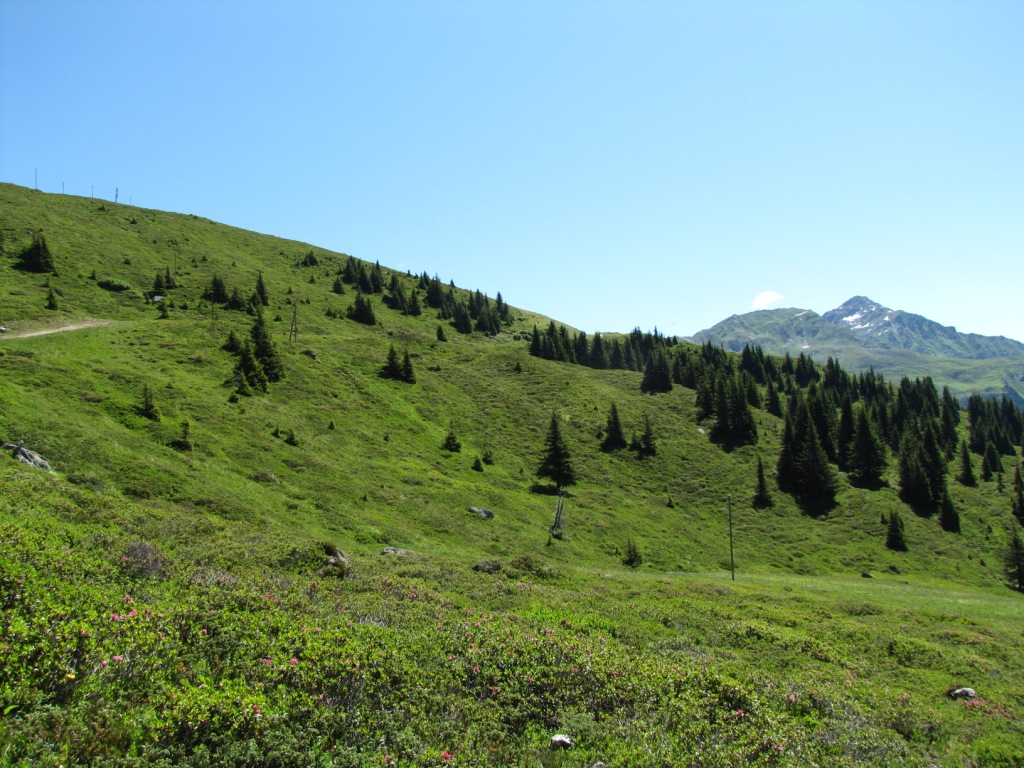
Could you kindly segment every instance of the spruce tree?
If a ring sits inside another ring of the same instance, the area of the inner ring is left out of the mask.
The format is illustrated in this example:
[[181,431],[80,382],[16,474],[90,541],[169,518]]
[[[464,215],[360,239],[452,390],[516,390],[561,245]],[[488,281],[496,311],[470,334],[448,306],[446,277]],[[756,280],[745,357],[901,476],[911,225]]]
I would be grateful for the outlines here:
[[258,274],[255,292],[262,306],[269,306],[269,294],[263,277],[262,270]]
[[613,403],[609,412],[605,432],[605,437],[601,444],[601,451],[609,452],[627,447],[627,442],[622,429],[616,405]]
[[264,392],[268,391],[269,385],[268,378],[260,362],[255,353],[252,339],[245,339],[241,342],[235,374],[239,379],[238,394],[248,394],[242,390],[246,387],[254,387]]
[[442,443],[442,448],[450,452],[461,452],[461,442],[457,437],[452,426],[451,426]]
[[54,311],[59,310],[59,305],[56,294],[55,290],[51,287],[48,292],[46,305],[46,309]]
[[155,400],[155,397],[151,389],[148,385],[144,385],[143,396],[143,403],[141,409],[141,414],[146,418],[153,421],[161,421],[161,415]]
[[1024,525],[1024,481],[1022,481],[1021,468],[1019,462],[1015,469],[1013,488],[1011,499],[1011,511],[1021,525]]
[[863,487],[876,488],[881,484],[881,478],[886,466],[886,454],[884,445],[877,435],[865,408],[860,408],[855,419],[853,433],[846,453],[851,479],[854,483]]
[[230,297],[224,280],[216,274],[213,274],[210,285],[204,293],[204,298],[215,303],[225,304],[229,301]]
[[648,393],[669,392],[673,387],[670,368],[665,352],[660,348],[656,348],[651,354],[646,365],[641,383],[641,392]]
[[643,560],[642,556],[634,540],[630,537],[627,542],[626,554],[623,560],[624,564],[632,568],[638,567],[642,564]]
[[381,371],[381,375],[386,378],[397,379],[402,379],[402,367],[395,349],[394,345],[390,345],[386,361]]
[[1006,577],[1011,587],[1018,591],[1024,592],[1024,542],[1021,538],[1018,526],[1014,525],[1010,531],[1010,537],[1004,562]]
[[986,444],[984,457],[987,461],[988,467],[991,473],[1003,472],[1003,468],[999,452],[994,442],[990,440]]
[[644,459],[656,455],[657,451],[656,441],[651,423],[649,417],[645,413],[644,420],[644,430],[637,442],[637,452],[638,458]]
[[752,505],[756,509],[765,509],[773,506],[773,501],[767,485],[762,458],[759,455],[757,470],[757,483]]
[[18,267],[23,270],[38,273],[56,273],[55,265],[44,236],[40,232],[34,236],[31,244],[23,250],[20,256]]
[[826,511],[835,506],[835,496],[838,490],[838,479],[826,453],[820,443],[813,422],[809,422],[805,442],[797,456],[798,485],[797,494],[801,505],[807,512],[816,513]]
[[954,533],[960,533],[961,529],[959,514],[948,493],[944,493],[940,502],[939,521],[943,530]]
[[907,552],[908,548],[905,537],[904,526],[902,519],[897,511],[893,511],[889,518],[886,542],[886,547],[894,551]]
[[766,412],[777,417],[782,417],[782,410],[780,398],[776,387],[773,381],[769,381],[767,391],[767,401],[765,407]]
[[840,416],[837,437],[837,462],[840,467],[848,467],[850,445],[854,437],[855,425],[852,403],[848,394],[843,399],[840,411]]
[[551,480],[559,490],[575,484],[576,476],[568,449],[561,434],[557,414],[553,412],[551,418],[547,440],[545,454],[536,473],[539,478],[546,478]]
[[405,350],[401,367],[401,380],[407,383],[415,383],[416,379],[409,352]]
[[270,331],[263,314],[262,307],[256,307],[256,317],[250,332],[253,345],[253,352],[263,370],[269,382],[277,382],[284,378],[285,373],[283,363],[273,342]]
[[968,487],[975,487],[977,482],[973,469],[971,457],[966,440],[961,440],[960,449],[960,468],[955,480],[961,484]]
[[371,326],[376,324],[376,319],[372,303],[369,298],[365,297],[360,290],[356,295],[355,302],[351,305],[347,311],[347,316],[354,321]]

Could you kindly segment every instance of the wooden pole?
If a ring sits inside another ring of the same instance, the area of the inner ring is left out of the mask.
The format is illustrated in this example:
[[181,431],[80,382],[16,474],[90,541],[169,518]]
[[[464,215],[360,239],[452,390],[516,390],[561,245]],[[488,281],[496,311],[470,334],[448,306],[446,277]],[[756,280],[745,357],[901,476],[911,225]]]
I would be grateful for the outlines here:
[[732,509],[731,506],[731,494],[728,497],[728,510],[729,532],[730,561],[731,579],[735,581],[734,550],[733,543]]

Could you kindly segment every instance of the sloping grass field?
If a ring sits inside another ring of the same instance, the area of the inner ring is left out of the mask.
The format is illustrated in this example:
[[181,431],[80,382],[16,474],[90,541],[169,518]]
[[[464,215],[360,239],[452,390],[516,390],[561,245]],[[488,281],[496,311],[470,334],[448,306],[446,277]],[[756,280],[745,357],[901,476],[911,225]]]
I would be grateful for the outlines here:
[[[768,511],[751,507],[759,456],[771,468],[781,448],[782,420],[755,410],[760,442],[728,452],[710,441],[690,389],[643,396],[637,371],[587,369],[529,356],[530,333],[549,320],[515,307],[502,333],[462,335],[428,308],[419,317],[401,315],[372,294],[376,326],[342,319],[356,292],[332,290],[349,257],[200,219],[0,185],[0,325],[0,439],[41,453],[53,466],[49,474],[0,456],[0,691],[0,764],[49,765],[812,765],[1021,765],[1024,761],[1024,602],[1002,578],[1010,499],[994,480],[970,489],[950,483],[963,531],[954,535],[908,510],[897,497],[895,471],[877,492],[842,483],[837,506],[826,518],[811,517],[777,490]],[[238,397],[228,334],[247,336],[255,318],[203,300],[214,274],[248,298],[261,273],[271,298],[264,312],[287,374],[267,392]],[[549,535],[557,498],[533,488],[552,412],[557,416],[580,478],[565,503],[565,533]],[[614,402],[628,434],[651,419],[658,453],[641,461],[630,451],[602,453],[599,434]],[[26,273],[16,258],[41,230],[53,255],[57,274]],[[411,355],[414,385],[379,375],[391,347]],[[905,519],[909,552],[886,550],[884,517],[896,510]],[[158,272],[172,272],[178,285],[158,304],[146,297]],[[731,498],[737,579],[729,575],[728,512]],[[622,564],[630,540],[643,556],[637,569]],[[559,732],[573,738],[571,750],[548,748]],[[948,690],[974,687],[977,698],[954,701]],[[462,443],[459,453],[441,448],[449,431]],[[421,276],[396,274],[411,295]],[[118,292],[100,286],[104,277],[132,287]],[[84,324],[88,327],[36,336],[22,334]],[[145,415],[147,391],[160,420]]]

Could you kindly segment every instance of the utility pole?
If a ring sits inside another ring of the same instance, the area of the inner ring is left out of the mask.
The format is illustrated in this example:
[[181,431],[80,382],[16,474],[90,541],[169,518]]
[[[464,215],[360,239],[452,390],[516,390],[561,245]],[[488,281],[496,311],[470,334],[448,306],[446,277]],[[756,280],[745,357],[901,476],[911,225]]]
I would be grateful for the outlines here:
[[289,334],[289,341],[298,341],[297,309],[297,300],[293,305],[293,315],[291,327]]
[[730,561],[731,579],[735,582],[735,571],[734,558],[733,537],[732,516],[731,495],[727,496],[728,504],[728,513],[729,535]]

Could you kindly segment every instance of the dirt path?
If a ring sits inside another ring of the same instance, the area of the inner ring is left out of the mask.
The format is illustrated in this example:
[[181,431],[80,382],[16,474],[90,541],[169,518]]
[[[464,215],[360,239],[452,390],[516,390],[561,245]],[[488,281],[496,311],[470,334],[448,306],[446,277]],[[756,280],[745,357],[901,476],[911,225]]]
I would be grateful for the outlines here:
[[82,321],[67,325],[28,331],[7,332],[0,335],[0,339],[7,338],[21,338],[45,335],[88,328],[108,325],[110,320],[89,319]]

